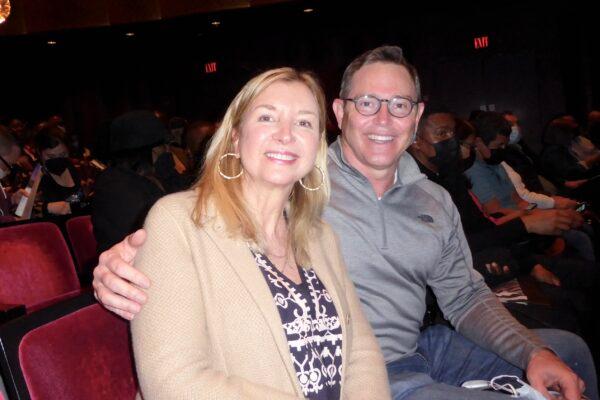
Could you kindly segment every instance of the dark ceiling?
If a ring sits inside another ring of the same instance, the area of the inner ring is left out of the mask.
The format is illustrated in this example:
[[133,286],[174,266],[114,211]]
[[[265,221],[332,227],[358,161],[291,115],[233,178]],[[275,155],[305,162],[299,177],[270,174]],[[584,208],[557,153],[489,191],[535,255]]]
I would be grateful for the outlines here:
[[257,7],[277,3],[290,2],[290,0],[11,0],[12,7],[11,14],[7,21],[0,26],[0,36],[10,36],[94,27],[103,27],[161,20],[188,15],[197,14],[213,13],[227,10]]

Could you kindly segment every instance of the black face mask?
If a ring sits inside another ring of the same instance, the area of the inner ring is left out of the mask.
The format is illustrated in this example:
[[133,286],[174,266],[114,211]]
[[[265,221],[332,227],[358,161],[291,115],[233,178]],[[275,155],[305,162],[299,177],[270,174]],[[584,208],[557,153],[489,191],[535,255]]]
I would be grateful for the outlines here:
[[57,175],[61,175],[67,168],[70,164],[69,158],[64,158],[60,157],[62,158],[57,158],[49,159],[44,162],[45,168],[51,173]]
[[461,171],[463,172],[471,168],[473,165],[476,159],[476,155],[474,150],[472,148],[469,153],[469,156],[465,159],[461,159],[460,164]]
[[459,147],[457,140],[453,137],[443,141],[432,144],[437,154],[429,160],[434,164],[440,169],[452,166],[458,161]]
[[490,157],[483,160],[489,165],[497,165],[504,161],[504,149],[490,149]]

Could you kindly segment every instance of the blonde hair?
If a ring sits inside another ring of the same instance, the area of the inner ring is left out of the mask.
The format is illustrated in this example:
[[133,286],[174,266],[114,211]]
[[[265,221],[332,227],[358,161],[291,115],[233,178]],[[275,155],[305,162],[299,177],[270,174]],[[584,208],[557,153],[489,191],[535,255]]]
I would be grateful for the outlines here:
[[218,213],[223,219],[230,235],[249,241],[263,251],[265,246],[260,229],[243,198],[242,192],[241,179],[225,180],[219,173],[219,166],[224,173],[230,176],[236,175],[240,172],[241,164],[238,158],[232,157],[219,158],[225,154],[234,152],[234,130],[239,132],[243,116],[254,99],[275,82],[297,82],[305,85],[314,96],[319,108],[319,131],[320,141],[315,163],[323,172],[324,176],[315,168],[306,176],[301,179],[306,187],[317,187],[323,183],[321,189],[316,191],[305,190],[297,181],[294,185],[287,210],[289,233],[288,237],[297,263],[310,268],[310,259],[307,248],[310,236],[321,223],[321,215],[329,197],[329,181],[327,172],[326,111],[326,103],[324,94],[317,80],[311,73],[298,71],[292,68],[279,68],[264,72],[250,80],[240,91],[229,106],[219,128],[214,135],[207,150],[205,162],[198,180],[194,186],[198,193],[198,199],[193,215],[194,222],[201,226],[209,203],[214,205]]

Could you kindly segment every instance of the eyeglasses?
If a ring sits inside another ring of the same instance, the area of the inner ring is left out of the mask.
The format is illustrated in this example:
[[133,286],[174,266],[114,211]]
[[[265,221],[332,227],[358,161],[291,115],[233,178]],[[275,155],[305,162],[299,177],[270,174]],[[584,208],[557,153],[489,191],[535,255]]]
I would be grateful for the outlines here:
[[401,96],[395,96],[389,99],[380,99],[372,95],[365,95],[354,98],[345,98],[344,101],[352,101],[355,105],[356,110],[362,115],[369,116],[376,114],[380,110],[382,101],[387,103],[388,112],[393,116],[399,118],[403,118],[409,115],[412,111],[414,106],[418,104],[418,102]]

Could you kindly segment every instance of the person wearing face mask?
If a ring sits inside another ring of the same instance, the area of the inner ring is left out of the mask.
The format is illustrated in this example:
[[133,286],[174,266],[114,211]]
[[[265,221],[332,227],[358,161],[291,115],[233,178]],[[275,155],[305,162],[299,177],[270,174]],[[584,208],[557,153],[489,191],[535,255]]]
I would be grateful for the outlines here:
[[57,127],[46,126],[39,131],[35,138],[36,149],[42,164],[43,176],[39,188],[43,201],[43,215],[64,215],[82,212],[87,206],[77,171],[69,158],[69,151],[65,142],[64,133]]
[[[573,301],[582,298],[581,292],[591,290],[595,277],[593,265],[582,260],[564,258],[557,261],[540,254],[525,253],[513,244],[528,240],[531,233],[551,235],[558,232],[564,218],[562,210],[538,210],[498,225],[486,218],[469,193],[470,184],[461,171],[472,163],[473,145],[475,138],[475,129],[469,122],[457,119],[446,110],[434,110],[429,113],[425,112],[420,122],[416,139],[409,149],[423,173],[431,180],[444,187],[450,194],[460,214],[462,223],[473,257],[473,265],[484,277],[488,285],[492,288],[515,277],[528,274],[542,284],[541,290],[552,301],[552,307],[537,305],[508,305],[509,310],[527,325],[534,328],[541,320],[545,324],[577,332],[582,328],[589,337],[594,337],[595,328],[586,326],[579,317],[586,313],[578,306],[586,301]],[[578,275],[586,285],[577,285],[568,275]],[[551,231],[545,229],[547,223],[558,228]],[[454,140],[460,144],[460,148],[455,150]]]
[[508,248],[514,243],[527,240],[528,233],[553,234],[555,230],[547,230],[545,223],[551,222],[554,227],[559,221],[555,212],[538,212],[516,218],[501,225],[496,225],[484,216],[469,192],[470,184],[462,172],[473,164],[475,151],[471,150],[475,137],[475,130],[469,122],[455,118],[453,114],[445,110],[433,110],[422,117],[416,139],[409,149],[423,173],[431,180],[445,188],[450,194],[459,211],[467,239],[474,256],[474,265],[484,276],[488,285],[493,286],[520,273],[530,273],[537,280],[551,284],[559,284],[560,280],[531,257],[517,261]]
[[[522,181],[515,187],[516,173],[504,161],[505,151],[510,131],[510,125],[499,113],[485,112],[480,114],[474,123],[477,132],[476,145],[477,158],[474,164],[466,173],[473,186],[472,191],[482,205],[484,212],[496,218],[497,223],[501,224],[526,213],[532,197],[528,191],[524,197],[527,201],[520,197],[525,190],[518,191],[519,186],[523,190]],[[548,199],[554,204],[544,204],[543,208],[559,208],[564,210],[563,214],[570,226],[559,234],[565,239],[554,244],[564,249],[558,253],[566,252],[586,260],[595,261],[593,244],[589,234],[573,228],[581,228],[583,219],[574,209],[577,203],[570,199],[556,196]],[[536,205],[541,201],[534,195]],[[514,175],[512,180],[509,174]]]
[[539,157],[527,144],[523,139],[522,127],[519,123],[518,117],[513,113],[509,111],[505,111],[502,115],[505,120],[508,121],[511,126],[508,142],[504,154],[504,161],[509,165],[521,176],[526,187],[535,192],[541,193],[546,192],[540,176]]
[[[517,216],[529,205],[529,201],[525,201],[520,197],[503,164],[509,154],[508,145],[511,128],[509,122],[504,119],[501,114],[493,112],[482,112],[474,122],[477,135],[475,142],[476,162],[465,172],[473,186],[473,192],[482,204],[484,210],[488,215],[501,214],[499,223]],[[553,206],[544,208],[550,208],[573,209],[576,204],[573,200],[555,196]]]

